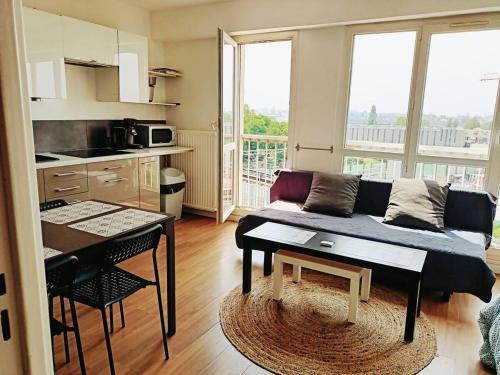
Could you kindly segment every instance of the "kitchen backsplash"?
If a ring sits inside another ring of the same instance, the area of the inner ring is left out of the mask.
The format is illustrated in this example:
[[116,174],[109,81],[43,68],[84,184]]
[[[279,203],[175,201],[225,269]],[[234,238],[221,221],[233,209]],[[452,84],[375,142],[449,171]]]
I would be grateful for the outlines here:
[[110,131],[111,127],[122,122],[119,120],[39,120],[33,122],[33,127],[35,150],[36,153],[91,148],[100,148],[109,146]]

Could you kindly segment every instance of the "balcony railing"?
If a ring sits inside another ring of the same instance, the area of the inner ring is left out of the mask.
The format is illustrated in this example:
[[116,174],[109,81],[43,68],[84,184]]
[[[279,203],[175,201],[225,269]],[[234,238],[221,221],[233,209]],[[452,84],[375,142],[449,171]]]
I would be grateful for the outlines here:
[[240,190],[240,207],[253,208],[259,208],[269,204],[270,198],[270,188],[276,178],[275,171],[286,166],[288,136],[256,135],[241,135],[242,156]]

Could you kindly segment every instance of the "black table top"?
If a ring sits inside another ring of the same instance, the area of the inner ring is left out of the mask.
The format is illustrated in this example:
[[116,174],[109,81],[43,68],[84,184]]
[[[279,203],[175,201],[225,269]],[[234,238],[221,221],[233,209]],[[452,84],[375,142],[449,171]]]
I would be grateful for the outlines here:
[[[120,207],[117,210],[103,213],[89,217],[84,218],[64,224],[57,224],[41,221],[43,245],[57,250],[61,251],[61,254],[45,259],[45,262],[49,262],[62,256],[71,254],[74,255],[78,252],[100,245],[106,242],[156,224],[164,224],[170,221],[172,222],[176,219],[174,216],[154,211],[112,203],[114,205]],[[157,214],[163,214],[164,217],[139,227],[134,228],[112,236],[105,237],[71,228],[68,226],[78,222],[88,220],[96,217],[103,216],[119,212],[131,208],[142,211],[151,212]]]
[[[401,246],[340,235],[270,222],[267,222],[244,234],[244,239],[254,241],[263,241],[278,249],[283,248],[327,259],[334,259],[354,264],[362,264],[366,266],[380,266],[421,273],[426,259],[427,251]],[[291,229],[297,229],[317,233],[304,244],[293,241],[289,238],[284,237],[283,233]],[[322,240],[335,242],[332,248],[319,245]]]

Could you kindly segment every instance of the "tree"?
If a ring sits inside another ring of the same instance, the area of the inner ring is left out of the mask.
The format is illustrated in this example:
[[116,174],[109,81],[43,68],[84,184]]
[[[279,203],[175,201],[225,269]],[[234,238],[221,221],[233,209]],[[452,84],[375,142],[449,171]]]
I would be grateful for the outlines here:
[[252,109],[247,105],[245,103],[244,108],[244,130],[243,128],[245,134],[260,134],[275,135],[288,136],[288,121],[278,121],[268,116],[262,114],[258,114]]
[[376,106],[374,105],[372,105],[371,108],[368,118],[368,125],[373,125],[377,124],[377,115]]
[[407,124],[407,117],[405,116],[399,116],[395,119],[394,123],[395,125],[400,126],[406,126]]

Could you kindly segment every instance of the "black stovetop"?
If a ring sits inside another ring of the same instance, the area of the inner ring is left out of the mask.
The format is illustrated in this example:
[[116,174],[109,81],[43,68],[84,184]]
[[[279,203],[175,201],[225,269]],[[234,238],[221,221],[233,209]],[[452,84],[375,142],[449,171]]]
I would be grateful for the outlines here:
[[110,156],[124,154],[128,154],[131,152],[117,150],[106,148],[98,148],[96,149],[88,149],[74,150],[54,152],[56,154],[76,157],[83,158],[90,158],[95,157]]

